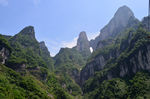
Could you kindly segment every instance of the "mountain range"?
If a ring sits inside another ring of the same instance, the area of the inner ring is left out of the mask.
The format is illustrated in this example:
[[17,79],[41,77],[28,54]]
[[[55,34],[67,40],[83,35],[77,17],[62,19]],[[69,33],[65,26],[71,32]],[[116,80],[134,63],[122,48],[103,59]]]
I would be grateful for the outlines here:
[[[44,41],[40,42],[36,39],[35,35],[35,31],[33,26],[28,26],[15,35],[14,36],[0,35],[0,98],[3,99],[149,99],[150,97],[150,41],[149,37],[150,35],[148,22],[149,17],[144,17],[142,21],[138,20],[130,8],[126,6],[120,7],[106,26],[100,30],[100,34],[94,39],[89,41],[85,31],[80,32],[77,42],[77,45],[72,48],[61,48],[59,52],[55,57],[51,57],[47,47],[46,46]],[[91,47],[94,50],[91,53]]]

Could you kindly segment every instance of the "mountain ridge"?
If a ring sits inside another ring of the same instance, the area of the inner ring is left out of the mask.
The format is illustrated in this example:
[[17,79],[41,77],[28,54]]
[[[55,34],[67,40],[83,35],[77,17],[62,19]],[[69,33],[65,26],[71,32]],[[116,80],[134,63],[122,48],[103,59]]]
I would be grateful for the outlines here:
[[97,48],[97,44],[101,41],[103,41],[105,38],[105,40],[110,37],[114,37],[119,33],[125,30],[125,28],[129,28],[127,27],[129,20],[133,20],[137,22],[134,23],[137,24],[139,22],[135,17],[133,13],[130,8],[126,6],[123,6],[118,9],[113,17],[106,26],[103,26],[105,27],[101,29],[100,33],[101,34],[94,39],[96,40],[91,40],[90,42],[90,46],[95,50],[99,48],[102,48],[100,47]]
[[[55,57],[51,57],[47,47],[44,41],[40,42],[36,39],[35,35],[34,26],[28,26],[23,29],[17,34],[13,36],[8,36],[0,35],[0,87],[3,91],[0,91],[0,97],[7,98],[20,98],[27,99],[25,98],[38,99],[103,99],[127,99],[148,98],[150,97],[149,92],[150,94],[150,57],[150,39],[147,38],[150,34],[148,25],[147,21],[148,17],[145,17],[141,22],[136,19],[131,9],[126,6],[121,6],[117,11],[114,16],[110,21],[105,27],[101,29],[101,33],[95,40],[89,41],[85,31],[80,32],[77,42],[77,45],[72,48],[61,48],[59,52]],[[90,47],[93,47],[94,51],[92,54],[90,51]]]

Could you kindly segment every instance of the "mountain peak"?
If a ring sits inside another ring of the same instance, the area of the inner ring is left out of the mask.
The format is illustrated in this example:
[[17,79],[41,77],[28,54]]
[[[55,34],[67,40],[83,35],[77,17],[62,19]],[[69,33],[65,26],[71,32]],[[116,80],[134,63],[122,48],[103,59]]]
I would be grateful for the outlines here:
[[115,36],[126,28],[129,22],[129,20],[132,20],[130,19],[135,20],[136,18],[135,19],[134,14],[129,7],[125,6],[123,6],[119,8],[112,19],[111,20],[101,31],[100,37],[101,35],[101,40],[103,40],[111,36],[111,37]]
[[82,31],[81,33],[80,31],[79,38],[81,38],[87,39],[87,36],[85,31]]
[[34,27],[32,26],[28,26],[26,27],[22,30],[21,30],[20,34],[26,35],[30,35],[31,37],[35,38],[35,34]]
[[125,5],[121,7],[120,7],[115,14],[114,17],[118,18],[121,17],[127,18],[134,17],[134,14],[130,8]]
[[42,52],[45,57],[50,57],[50,52],[48,50],[47,46],[46,46],[44,41],[41,41],[39,44],[40,48]]
[[41,41],[39,44],[41,48],[45,48],[46,46],[44,41]]
[[85,31],[81,31],[83,32],[80,32],[79,37],[77,41],[77,50],[81,51],[86,49],[86,47],[89,47],[89,42]]
[[77,41],[77,45],[76,48],[82,55],[86,57],[90,55],[91,54],[90,49],[90,45],[85,31],[81,31],[83,32],[80,32],[79,37]]
[[41,40],[40,45],[45,46],[45,42],[43,40],[42,42]]
[[119,8],[118,9],[116,13],[120,11],[127,12],[131,12],[132,14],[133,15],[134,15],[132,11],[128,6],[124,5]]
[[130,8],[126,6],[123,6],[118,9],[113,17],[105,27],[101,29],[100,34],[100,35],[90,42],[90,44],[95,51],[99,45],[98,45],[100,41],[107,40],[109,38],[113,38],[117,36],[118,34],[122,32],[126,29],[130,27],[132,27],[139,22],[135,17],[134,14]]

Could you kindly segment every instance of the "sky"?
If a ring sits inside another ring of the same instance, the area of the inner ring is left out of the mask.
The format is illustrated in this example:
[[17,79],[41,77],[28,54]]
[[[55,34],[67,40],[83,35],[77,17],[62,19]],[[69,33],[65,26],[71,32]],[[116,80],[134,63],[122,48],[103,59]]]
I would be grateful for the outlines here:
[[20,32],[24,27],[29,26],[34,26],[35,30],[35,34],[38,41],[45,41],[46,45],[48,48],[52,56],[53,56],[59,52],[60,48],[64,47],[68,47],[70,48],[76,45],[76,43],[78,36],[81,31],[86,31],[89,40],[95,38],[100,33],[100,29],[101,29],[108,23],[115,13],[120,6],[127,5],[134,13],[136,18],[137,17],[141,21],[143,17],[147,16],[148,10],[148,0],[0,0],[0,34],[8,35],[12,35],[12,36]]

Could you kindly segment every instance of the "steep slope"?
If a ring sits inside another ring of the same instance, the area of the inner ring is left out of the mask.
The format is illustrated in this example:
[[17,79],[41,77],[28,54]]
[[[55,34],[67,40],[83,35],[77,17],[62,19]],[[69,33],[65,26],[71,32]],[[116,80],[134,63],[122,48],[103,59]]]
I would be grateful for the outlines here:
[[[11,59],[18,58],[22,60],[24,60],[25,63],[27,63],[26,66],[26,68],[35,68],[39,66],[43,67],[47,67],[51,69],[53,68],[53,62],[50,61],[52,61],[51,57],[47,56],[44,55],[46,54],[42,51],[44,51],[40,46],[39,42],[36,40],[35,36],[34,27],[30,26],[26,27],[17,34],[9,39],[10,44],[13,49],[13,52],[11,57],[13,58]],[[49,57],[49,59],[45,59],[47,58]]]
[[1,87],[0,93],[0,97],[3,99],[14,99],[18,98],[21,99],[28,99],[26,98],[35,99],[68,99],[72,99],[73,97],[68,94],[62,87],[59,82],[59,79],[53,75],[51,74],[48,75],[47,80],[48,81],[42,82],[44,81],[40,81],[33,76],[29,74],[24,76],[20,75],[21,74],[1,64],[0,65],[0,89]]
[[90,46],[95,50],[101,48],[102,48],[106,45],[112,44],[113,40],[111,42],[110,40],[105,43],[103,43],[103,40],[112,39],[117,36],[117,35],[125,30],[130,27],[135,27],[135,24],[139,23],[139,22],[135,17],[132,11],[127,6],[123,6],[119,8],[112,19],[111,20],[102,30],[101,28],[100,35],[93,40],[90,41]]
[[54,57],[55,62],[55,66],[56,70],[60,72],[61,73],[66,73],[71,76],[74,80],[79,81],[79,74],[81,69],[85,64],[85,62],[82,56],[75,48],[71,49],[67,48],[61,48],[60,52]]
[[79,69],[81,69],[82,66],[84,66],[85,62],[81,54],[74,48],[70,49],[71,48],[61,48],[59,52],[54,58],[56,62],[55,63],[55,68],[57,68],[61,66],[66,65],[68,63],[69,64],[73,64],[74,65]]
[[[96,82],[99,80],[95,80],[94,85],[97,84],[96,89],[95,87],[94,91],[91,91],[86,94],[85,95],[84,99],[113,99],[111,98],[116,99],[145,99],[143,98],[149,99],[150,97],[150,82],[149,84],[150,80],[150,74],[146,72],[137,72],[134,76],[129,79],[123,80],[125,79],[118,78],[114,78],[110,80],[105,80],[101,83]],[[101,75],[96,75],[96,77],[98,77]],[[88,85],[87,86],[88,88]]]
[[[122,38],[120,38],[121,40],[120,44],[117,44],[117,47],[113,46],[114,47],[109,47],[109,50],[106,52],[102,51],[105,49],[101,50],[98,50],[100,51],[94,54],[96,54],[93,58],[82,71],[81,74],[81,81],[84,81],[81,83],[85,86],[83,88],[85,93],[92,92],[96,93],[97,95],[101,97],[102,95],[98,95],[97,90],[99,92],[103,90],[101,89],[97,89],[102,83],[108,80],[109,81],[112,79],[117,78],[121,78],[125,81],[131,79],[137,72],[148,71],[149,73],[150,69],[150,66],[149,68],[150,63],[149,56],[150,56],[149,52],[150,50],[149,45],[150,47],[150,40],[148,37],[150,34],[150,33],[143,29],[144,28],[139,27],[135,32],[130,32],[132,31],[127,32],[127,36],[125,36]],[[87,75],[91,77],[90,79],[85,82],[85,81],[84,77],[86,76],[88,78],[84,73],[86,70],[86,74],[91,74],[92,72],[92,75]],[[115,55],[110,57],[112,58],[108,58],[107,61],[105,60],[107,56],[108,56],[112,55],[112,51],[118,52],[113,54]],[[134,93],[138,95],[136,96],[128,96],[132,99],[133,97],[136,98],[140,96],[137,92]],[[149,87],[148,90],[143,93],[144,94],[141,93],[139,94],[146,95],[148,91],[149,94]],[[103,60],[94,60],[98,58],[102,58],[103,56]],[[121,96],[122,98],[125,96],[127,98],[126,92],[125,94]],[[141,91],[145,90],[142,87]],[[144,83],[145,80],[140,83]],[[96,61],[98,63],[95,65]],[[148,77],[148,81],[150,80]],[[134,90],[131,91],[131,92],[132,93]],[[114,95],[116,92],[112,94]],[[148,97],[150,96],[146,96],[144,97]],[[85,83],[85,84],[82,83],[86,82]],[[107,97],[105,96],[104,96],[105,98]],[[101,63],[103,62],[104,64]]]
[[71,48],[73,49],[67,48],[61,48],[58,54],[54,57],[55,63],[55,71],[56,69],[55,73],[60,76],[62,77],[60,78],[65,78],[62,81],[62,85],[65,86],[66,90],[67,88],[69,92],[71,92],[72,95],[81,95],[81,91],[80,87],[75,83],[78,82],[79,82],[80,71],[83,66],[85,65],[85,61],[82,56],[76,49],[77,48]]
[[8,68],[3,65],[0,64],[0,70],[1,68],[0,75],[0,89],[1,87],[0,93],[0,97],[3,99],[13,99],[18,98],[22,99],[31,98],[36,98],[51,99],[46,92],[47,91],[43,88],[42,88],[44,85],[33,77],[28,77],[30,76],[23,77],[18,73],[17,73],[14,71]]
[[81,82],[80,81],[80,72],[81,68],[85,65],[87,59],[90,55],[91,54],[90,49],[89,41],[88,40],[85,32],[81,32],[79,35],[79,37],[77,41],[77,46],[76,46],[72,48],[61,48],[58,54],[54,57],[55,63],[55,69],[56,69],[55,73],[60,76],[62,77],[60,78],[66,78],[61,81],[63,82],[62,85],[67,87],[65,88],[68,89],[69,93],[70,91],[72,95],[81,95],[81,89],[77,83]]
[[[101,31],[101,34],[94,40],[98,43],[91,44],[93,45],[96,44],[97,46],[95,52],[93,53],[86,66],[82,69],[81,74],[81,84],[83,84],[85,80],[86,80],[93,75],[94,75],[95,71],[102,70],[109,60],[110,61],[114,61],[111,59],[114,59],[118,57],[125,49],[125,48],[129,46],[125,46],[122,44],[120,44],[123,37],[127,37],[129,42],[127,42],[129,45],[132,36],[133,36],[134,31],[137,29],[139,21],[135,18],[133,12],[126,6],[122,6],[124,7],[119,8],[113,18],[109,23],[109,24],[104,27]],[[97,40],[98,40],[100,41],[97,42]],[[132,28],[134,29],[129,29]]]
[[78,41],[77,39],[77,44],[76,49],[80,52],[82,56],[86,59],[91,55],[90,49],[90,45],[87,37],[86,32],[85,33],[84,31],[80,33],[79,36]]
[[48,48],[46,46],[44,41],[40,42],[39,44],[41,51],[41,55],[44,60],[46,63],[49,69],[52,71],[54,70],[54,60],[51,58],[50,53],[48,50]]
[[[0,37],[0,55],[1,59],[0,64],[0,98],[5,99],[24,99],[28,98],[35,99],[53,99],[55,98],[60,99],[64,98],[65,99],[72,99],[73,97],[66,92],[64,91],[67,91],[63,89],[60,83],[60,79],[59,79],[52,73],[46,68],[42,67],[40,67],[32,69],[32,72],[29,69],[21,67],[27,72],[22,71],[22,69],[20,69],[21,65],[31,65],[27,63],[22,63],[23,58],[19,58],[15,56],[13,56],[14,52],[14,48],[12,48],[7,40],[1,34]],[[38,75],[44,74],[45,75],[46,73],[45,79],[41,79],[39,78],[44,78],[43,76],[39,77],[37,75],[33,75],[32,73],[33,71],[37,71],[39,73]],[[25,53],[21,53],[20,50],[24,50],[19,47],[18,48],[16,52],[15,50],[16,54],[18,50],[18,52],[23,55]],[[8,68],[9,67],[11,68]]]
[[11,50],[11,48],[8,41],[1,35],[0,36],[0,62],[1,64],[5,64],[8,59],[9,55],[10,56],[12,48]]

